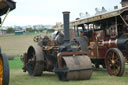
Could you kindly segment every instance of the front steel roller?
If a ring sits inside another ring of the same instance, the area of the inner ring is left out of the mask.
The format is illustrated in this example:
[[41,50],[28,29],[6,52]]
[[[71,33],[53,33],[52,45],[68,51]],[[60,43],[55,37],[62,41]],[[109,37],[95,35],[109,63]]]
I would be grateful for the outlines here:
[[42,50],[43,49],[39,46],[30,46],[28,49],[26,57],[26,69],[30,75],[35,76],[41,76],[42,74],[43,69],[44,65],[43,64],[44,56]]
[[[90,58],[86,55],[81,56],[83,55],[79,56],[63,56],[62,61],[63,63],[62,68],[65,68],[67,69],[67,71],[64,69],[62,72],[59,72],[57,73],[60,80],[86,80],[90,79],[93,71],[92,68],[92,64]],[[64,71],[65,70],[65,73]]]
[[4,54],[0,54],[0,85],[9,85],[9,70],[8,59]]

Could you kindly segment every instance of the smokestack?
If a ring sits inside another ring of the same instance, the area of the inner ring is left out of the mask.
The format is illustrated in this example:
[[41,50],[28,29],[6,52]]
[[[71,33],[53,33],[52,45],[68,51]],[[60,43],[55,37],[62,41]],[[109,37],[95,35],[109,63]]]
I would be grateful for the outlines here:
[[64,42],[69,42],[70,39],[68,38],[70,37],[69,30],[69,18],[70,12],[68,11],[64,11],[63,14],[63,18],[64,22],[63,20],[64,24]]

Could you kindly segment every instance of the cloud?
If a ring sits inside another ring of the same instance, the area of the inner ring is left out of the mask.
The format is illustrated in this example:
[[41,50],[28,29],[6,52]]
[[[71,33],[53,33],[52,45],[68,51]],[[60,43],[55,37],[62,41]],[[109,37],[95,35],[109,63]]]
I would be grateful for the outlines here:
[[62,11],[69,11],[71,12],[70,21],[75,20],[75,18],[79,17],[79,13],[83,13],[87,12],[91,15],[94,15],[95,13],[95,9],[96,7],[101,8],[103,5],[107,10],[109,9],[113,9],[113,6],[118,5],[119,5],[121,0],[14,0],[17,2],[17,6],[15,10],[14,10],[10,13],[9,14],[6,21],[5,21],[4,25],[10,26],[13,25],[25,25],[42,24],[55,24],[56,22],[61,21],[63,20],[62,16]]
[[4,26],[18,25],[34,25],[41,24],[45,25],[48,24],[55,25],[57,21],[58,22],[62,21],[61,22],[63,21],[59,18],[55,17],[44,16],[46,17],[40,16],[8,16],[6,20],[5,21]]

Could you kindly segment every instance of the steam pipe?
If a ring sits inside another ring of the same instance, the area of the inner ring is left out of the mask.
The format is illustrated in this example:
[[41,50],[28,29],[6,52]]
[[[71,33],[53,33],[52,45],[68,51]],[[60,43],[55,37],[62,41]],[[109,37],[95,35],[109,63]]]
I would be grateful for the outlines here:
[[64,22],[63,20],[64,24],[64,43],[67,42],[69,42],[70,38],[68,37],[70,37],[69,30],[69,20],[70,12],[68,11],[64,11],[63,14],[63,18]]

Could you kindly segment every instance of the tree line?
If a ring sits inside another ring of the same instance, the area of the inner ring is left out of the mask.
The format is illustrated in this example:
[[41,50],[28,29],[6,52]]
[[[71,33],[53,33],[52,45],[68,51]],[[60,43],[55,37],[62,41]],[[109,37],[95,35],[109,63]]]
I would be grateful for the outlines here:
[[[54,32],[56,30],[52,29],[46,29],[48,28],[41,29],[37,29],[27,28],[23,30],[22,31],[27,32],[44,32],[42,31]],[[15,31],[19,31],[21,30],[18,30],[14,28],[10,28],[12,27],[9,28],[5,30],[4,29],[0,30],[3,31],[7,33],[15,33]]]

